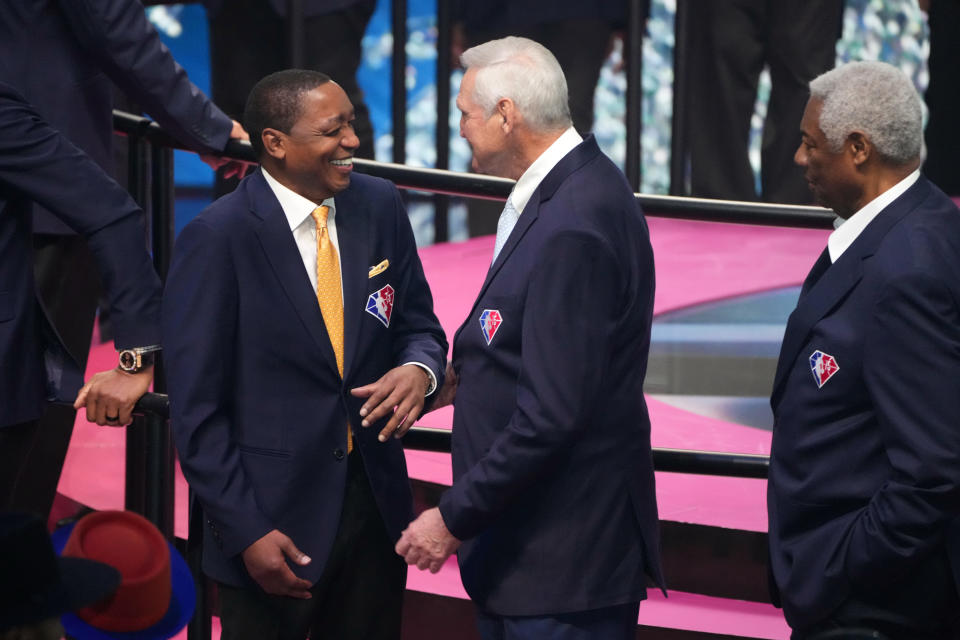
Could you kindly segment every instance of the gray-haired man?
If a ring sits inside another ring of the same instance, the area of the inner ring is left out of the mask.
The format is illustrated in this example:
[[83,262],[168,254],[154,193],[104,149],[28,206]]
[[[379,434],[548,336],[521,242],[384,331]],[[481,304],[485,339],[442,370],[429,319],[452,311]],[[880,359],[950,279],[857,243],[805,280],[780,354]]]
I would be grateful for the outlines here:
[[869,627],[894,638],[957,638],[960,607],[956,588],[960,556],[960,385],[960,211],[943,193],[919,174],[922,140],[921,102],[907,76],[889,64],[851,63],[815,78],[801,125],[802,140],[795,157],[818,201],[844,218],[808,276],[786,330],[771,399],[775,419],[768,493],[771,572],[787,618],[797,639],[839,627]]

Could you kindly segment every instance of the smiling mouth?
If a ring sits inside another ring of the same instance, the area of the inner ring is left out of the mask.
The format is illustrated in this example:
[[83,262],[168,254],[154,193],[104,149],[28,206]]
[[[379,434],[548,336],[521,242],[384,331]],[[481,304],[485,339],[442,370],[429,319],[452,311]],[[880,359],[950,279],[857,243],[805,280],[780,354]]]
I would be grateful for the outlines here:
[[337,160],[331,160],[330,163],[338,167],[351,168],[353,165],[353,158],[351,157]]

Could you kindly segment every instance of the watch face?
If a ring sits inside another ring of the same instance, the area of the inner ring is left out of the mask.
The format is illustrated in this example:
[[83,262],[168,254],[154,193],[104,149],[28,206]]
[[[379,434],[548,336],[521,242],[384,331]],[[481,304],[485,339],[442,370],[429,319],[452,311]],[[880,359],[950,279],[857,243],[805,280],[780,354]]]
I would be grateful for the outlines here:
[[120,352],[119,357],[119,362],[120,368],[126,371],[131,371],[136,369],[137,361],[136,354],[130,350],[125,350]]

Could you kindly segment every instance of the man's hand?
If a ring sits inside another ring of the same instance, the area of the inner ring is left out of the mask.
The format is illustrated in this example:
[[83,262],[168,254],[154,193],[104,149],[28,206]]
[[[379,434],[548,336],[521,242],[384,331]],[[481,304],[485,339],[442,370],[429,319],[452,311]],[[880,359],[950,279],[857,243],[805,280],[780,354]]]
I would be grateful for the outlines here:
[[368,398],[360,410],[362,427],[367,427],[392,412],[392,416],[377,438],[383,443],[392,435],[398,438],[403,436],[415,422],[422,412],[425,400],[425,395],[430,383],[430,378],[424,369],[418,365],[408,364],[390,370],[376,382],[365,386],[352,389],[351,394],[356,397]]
[[136,373],[127,373],[118,368],[97,373],[80,390],[74,403],[74,408],[78,410],[85,405],[87,420],[99,425],[122,426],[132,422],[132,411],[136,403],[147,391],[153,380],[153,366]]
[[[215,171],[222,167],[226,167],[223,172],[223,177],[227,179],[233,177],[242,178],[250,167],[255,164],[237,160],[233,160],[213,155],[203,154],[199,154],[200,159]],[[245,140],[249,140],[249,135],[238,121],[233,120],[233,126],[229,137],[232,139]]]
[[300,551],[288,536],[274,529],[253,543],[242,552],[242,559],[250,576],[255,580],[266,593],[302,599],[309,599],[313,596],[309,590],[312,585],[307,581],[296,576],[287,564],[286,557],[301,567],[309,564],[312,560]]
[[433,394],[433,401],[424,413],[430,412],[453,404],[458,386],[458,377],[453,367],[451,362],[448,362],[446,367],[443,386]]
[[461,542],[448,531],[438,508],[432,508],[425,511],[403,531],[400,539],[395,547],[396,552],[403,557],[408,565],[415,565],[422,570],[428,569],[433,573],[437,573],[449,556],[457,550]]

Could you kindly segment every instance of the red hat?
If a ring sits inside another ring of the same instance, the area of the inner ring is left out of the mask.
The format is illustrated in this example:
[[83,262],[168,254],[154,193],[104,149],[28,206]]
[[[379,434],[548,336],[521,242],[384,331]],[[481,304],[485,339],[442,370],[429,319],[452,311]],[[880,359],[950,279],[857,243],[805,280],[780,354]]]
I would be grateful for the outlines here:
[[62,538],[62,556],[96,560],[116,568],[122,576],[120,587],[113,596],[76,612],[76,616],[64,616],[63,623],[69,635],[78,639],[130,637],[164,639],[174,636],[189,620],[194,609],[195,593],[192,577],[183,559],[150,521],[135,513],[124,511],[102,511],[92,513],[80,519],[70,530],[54,532],[55,546]]
[[57,557],[43,522],[38,517],[17,513],[0,513],[0,636],[12,628],[34,624],[90,604],[110,595],[120,584],[121,576],[117,570],[104,564],[87,559]]

